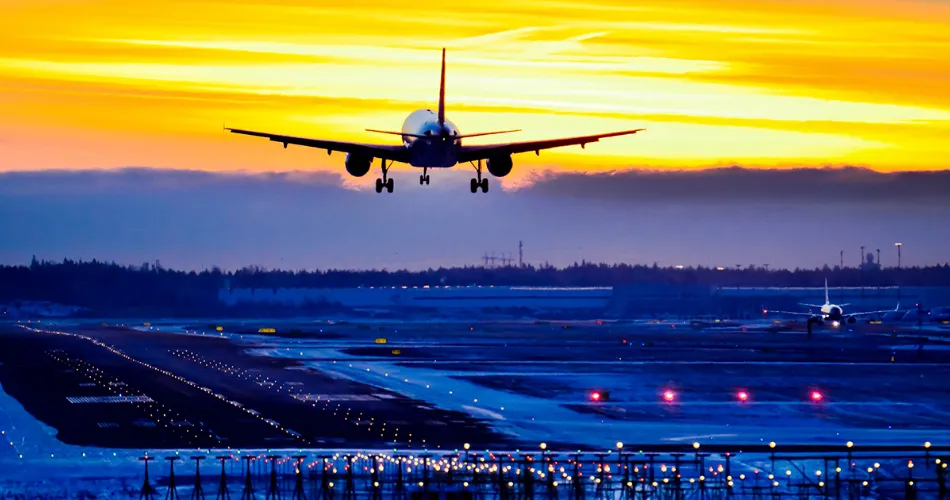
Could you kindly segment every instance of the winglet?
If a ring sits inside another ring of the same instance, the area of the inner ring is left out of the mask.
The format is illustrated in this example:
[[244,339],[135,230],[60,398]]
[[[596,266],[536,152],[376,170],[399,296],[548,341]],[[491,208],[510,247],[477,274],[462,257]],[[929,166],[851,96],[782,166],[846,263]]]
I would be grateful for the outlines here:
[[442,52],[441,79],[440,86],[438,108],[438,121],[441,126],[445,121],[445,74],[446,68],[445,57],[446,51],[443,47]]

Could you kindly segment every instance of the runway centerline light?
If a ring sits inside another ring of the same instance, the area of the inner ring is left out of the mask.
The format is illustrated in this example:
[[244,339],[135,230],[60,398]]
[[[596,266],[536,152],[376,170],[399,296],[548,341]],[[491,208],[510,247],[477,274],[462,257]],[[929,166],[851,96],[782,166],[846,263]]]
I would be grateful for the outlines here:
[[736,395],[738,400],[741,402],[746,402],[749,398],[749,394],[747,391],[741,390],[739,391],[738,391]]
[[667,402],[672,402],[674,401],[676,397],[676,393],[671,390],[667,390],[663,392],[663,399]]
[[817,402],[822,401],[824,397],[824,396],[820,391],[814,390],[813,390],[810,395],[812,401]]

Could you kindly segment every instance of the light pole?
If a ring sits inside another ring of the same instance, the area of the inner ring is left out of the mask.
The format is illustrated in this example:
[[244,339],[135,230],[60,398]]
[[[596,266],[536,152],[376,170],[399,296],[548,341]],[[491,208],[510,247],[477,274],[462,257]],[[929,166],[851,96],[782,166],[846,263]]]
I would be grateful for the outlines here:
[[861,297],[864,298],[864,279],[865,257],[864,252],[866,247],[862,245],[861,250],[859,256],[860,260],[860,264],[859,272],[860,270],[861,292]]
[[902,243],[898,241],[895,245],[898,251],[898,274],[897,278],[898,292],[898,301],[900,301],[901,297],[900,277],[901,267],[901,251]]

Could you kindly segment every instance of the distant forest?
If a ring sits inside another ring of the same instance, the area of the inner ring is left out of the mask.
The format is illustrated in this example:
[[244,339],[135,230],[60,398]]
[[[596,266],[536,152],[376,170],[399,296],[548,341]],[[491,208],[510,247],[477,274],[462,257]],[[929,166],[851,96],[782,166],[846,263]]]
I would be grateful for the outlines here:
[[84,307],[98,314],[136,314],[203,315],[228,313],[217,299],[218,290],[227,286],[234,288],[339,288],[369,286],[404,286],[467,285],[583,287],[641,284],[703,285],[753,287],[785,287],[822,286],[826,277],[832,286],[950,286],[950,264],[925,267],[880,268],[876,266],[788,270],[759,267],[716,268],[700,267],[673,268],[654,265],[601,264],[582,262],[563,268],[549,266],[465,267],[430,269],[421,271],[353,270],[274,270],[251,266],[235,271],[223,271],[217,268],[200,272],[165,269],[159,262],[128,266],[96,261],[85,262],[66,259],[60,262],[34,260],[29,266],[0,266],[0,304],[27,301],[45,301]]

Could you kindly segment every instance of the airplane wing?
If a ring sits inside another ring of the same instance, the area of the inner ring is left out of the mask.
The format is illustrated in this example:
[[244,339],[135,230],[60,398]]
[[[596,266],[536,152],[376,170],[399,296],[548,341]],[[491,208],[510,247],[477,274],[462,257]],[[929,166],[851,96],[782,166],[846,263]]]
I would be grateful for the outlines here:
[[613,137],[634,134],[646,129],[631,130],[583,136],[544,140],[469,146],[462,145],[458,159],[459,163],[485,159],[500,155],[507,155],[533,151],[539,154],[540,150],[580,144],[582,147],[588,143],[597,142],[603,138]]
[[817,315],[813,313],[800,312],[780,311],[770,310],[766,310],[765,313],[768,314],[773,314],[788,315],[795,316],[810,317],[814,317]]
[[874,315],[890,313],[899,311],[899,309],[887,309],[889,310],[869,311],[861,312],[844,314],[845,317],[854,317],[870,315]]
[[244,135],[267,138],[271,141],[282,143],[286,147],[291,144],[327,150],[328,154],[333,151],[362,154],[374,158],[381,158],[401,162],[408,162],[408,152],[403,145],[384,145],[366,144],[318,139],[305,138],[230,128],[225,128],[228,132]]

